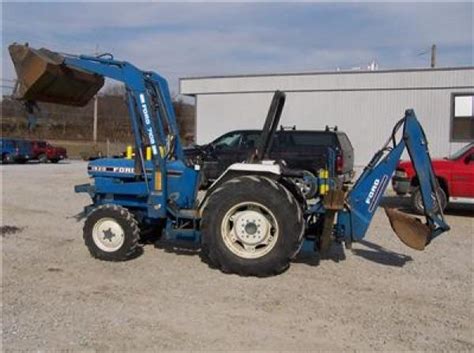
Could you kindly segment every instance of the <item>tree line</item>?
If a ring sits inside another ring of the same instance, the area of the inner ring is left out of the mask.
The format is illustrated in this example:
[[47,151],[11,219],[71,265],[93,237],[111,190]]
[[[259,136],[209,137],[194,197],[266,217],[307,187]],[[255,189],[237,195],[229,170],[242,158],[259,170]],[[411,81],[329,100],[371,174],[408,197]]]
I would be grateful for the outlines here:
[[[35,139],[78,140],[83,141],[92,140],[94,103],[92,99],[85,107],[74,107],[56,104],[38,103],[40,111],[37,115],[37,124],[34,131],[28,131],[27,116],[23,103],[9,96],[4,96],[0,103],[1,107],[1,124],[3,137],[15,137]],[[98,97],[98,122],[97,137],[100,142],[108,139],[112,142],[133,143],[133,138],[127,105],[122,87],[111,86],[105,89]],[[181,137],[186,142],[193,140],[195,132],[195,112],[194,105],[186,103],[181,99],[174,97],[173,104]]]

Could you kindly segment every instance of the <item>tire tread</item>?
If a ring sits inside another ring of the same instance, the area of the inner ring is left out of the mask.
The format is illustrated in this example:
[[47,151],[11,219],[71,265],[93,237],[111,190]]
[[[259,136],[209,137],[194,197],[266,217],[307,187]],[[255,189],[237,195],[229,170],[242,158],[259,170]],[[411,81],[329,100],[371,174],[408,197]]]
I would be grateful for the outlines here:
[[[302,210],[300,205],[291,192],[279,182],[264,176],[250,175],[252,176],[243,176],[232,179],[226,182],[214,192],[209,197],[204,209],[201,223],[202,241],[202,255],[211,266],[219,269],[225,273],[235,273],[242,276],[252,276],[265,277],[279,274],[287,269],[291,260],[300,249],[302,242],[302,234],[305,228]],[[291,236],[292,238],[286,250],[286,255],[278,259],[272,266],[258,267],[240,266],[230,263],[219,253],[219,249],[215,246],[213,237],[216,236],[210,228],[215,221],[214,216],[222,206],[223,197],[247,190],[251,190],[255,187],[254,191],[261,190],[268,194],[273,193],[277,197],[288,215],[296,215],[293,217],[286,217],[285,224],[289,222],[288,229],[298,230],[292,234],[282,234],[282,236]]]
[[[107,261],[125,261],[135,257],[141,246],[139,243],[140,237],[140,229],[138,223],[133,214],[123,207],[113,204],[106,204],[96,207],[91,213],[85,223],[83,229],[83,238],[87,248],[89,249],[91,256],[100,260]],[[121,253],[116,252],[112,253],[106,253],[97,248],[94,243],[91,236],[89,236],[90,227],[94,225],[88,223],[89,218],[98,212],[103,213],[112,213],[109,217],[114,218],[113,213],[120,217],[124,220],[130,229],[129,236],[129,243],[125,252]]]

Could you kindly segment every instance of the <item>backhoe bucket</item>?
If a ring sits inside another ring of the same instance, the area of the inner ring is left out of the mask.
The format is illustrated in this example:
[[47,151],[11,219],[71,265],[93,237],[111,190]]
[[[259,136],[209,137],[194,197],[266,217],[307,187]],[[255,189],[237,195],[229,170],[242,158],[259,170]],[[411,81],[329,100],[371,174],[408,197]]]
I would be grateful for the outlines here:
[[85,106],[95,94],[100,90],[104,83],[104,79],[102,76],[88,73],[68,66],[64,64],[65,57],[61,55],[43,48],[38,50],[31,48],[27,45],[13,44],[9,46],[9,50],[18,78],[18,85],[14,93],[14,97],[18,99],[55,103],[76,106]]
[[431,232],[428,226],[422,223],[419,219],[392,208],[385,208],[385,211],[388,217],[393,230],[402,242],[409,247],[418,250],[424,250],[431,236]]

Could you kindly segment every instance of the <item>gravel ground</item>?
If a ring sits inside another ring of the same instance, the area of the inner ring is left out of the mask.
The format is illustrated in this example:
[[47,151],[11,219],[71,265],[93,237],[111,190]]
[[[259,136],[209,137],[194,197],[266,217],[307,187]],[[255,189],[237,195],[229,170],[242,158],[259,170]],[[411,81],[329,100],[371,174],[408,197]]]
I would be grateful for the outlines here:
[[[3,259],[2,268],[3,350],[79,350],[83,351],[124,350],[134,351],[155,350],[308,350],[315,351],[376,350],[473,351],[473,208],[467,205],[452,207],[446,216],[453,230],[429,246],[425,252],[417,252],[406,247],[394,236],[382,210],[378,210],[364,243],[355,244],[353,251],[336,251],[333,259],[318,261],[302,257],[284,274],[268,279],[246,278],[224,274],[211,269],[194,254],[176,254],[147,245],[141,257],[125,263],[109,263],[91,259],[82,241],[82,222],[75,217],[89,201],[86,195],[73,193],[73,185],[87,181],[85,162],[73,162],[54,165],[2,165],[2,226],[11,226],[1,239]],[[388,196],[384,202],[406,207],[406,201]]]

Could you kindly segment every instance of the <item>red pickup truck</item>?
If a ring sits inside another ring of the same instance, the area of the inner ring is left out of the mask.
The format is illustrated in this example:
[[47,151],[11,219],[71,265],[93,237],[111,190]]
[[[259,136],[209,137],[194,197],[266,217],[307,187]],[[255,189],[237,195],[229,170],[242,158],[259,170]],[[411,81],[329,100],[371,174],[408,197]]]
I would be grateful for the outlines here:
[[[470,143],[449,157],[441,159],[433,159],[432,162],[435,174],[438,180],[440,187],[438,195],[443,208],[447,206],[448,202],[464,201],[465,202],[474,202],[474,143]],[[418,212],[423,212],[423,206],[417,177],[411,162],[405,161],[400,162],[392,179],[392,185],[395,192],[399,195],[411,194],[412,206]]]
[[33,155],[32,159],[37,159],[40,163],[45,163],[49,160],[53,163],[58,163],[59,161],[67,158],[67,153],[66,149],[62,147],[54,146],[45,141],[37,140],[35,141],[31,141],[33,149]]

